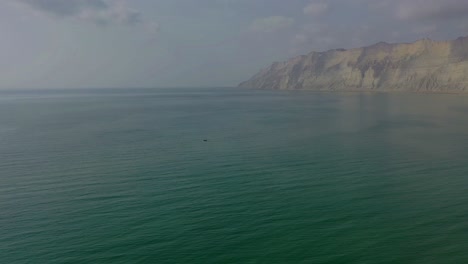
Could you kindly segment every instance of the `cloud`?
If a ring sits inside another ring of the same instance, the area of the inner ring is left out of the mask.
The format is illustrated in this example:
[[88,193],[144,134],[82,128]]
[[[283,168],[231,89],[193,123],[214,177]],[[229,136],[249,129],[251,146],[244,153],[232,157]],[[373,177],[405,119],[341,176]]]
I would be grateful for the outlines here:
[[261,18],[254,20],[250,27],[250,30],[254,32],[262,32],[269,33],[278,31],[286,29],[292,26],[295,22],[293,18],[286,17],[282,16],[271,16],[269,17]]
[[58,18],[69,18],[101,25],[115,24],[122,25],[128,25],[132,26],[143,22],[141,11],[128,7],[125,0],[15,0],[18,2],[37,12]]
[[126,6],[125,2],[121,1],[108,6],[108,8],[96,10],[97,9],[86,9],[81,12],[77,17],[82,20],[94,22],[94,23],[103,25],[112,24],[129,25],[131,26],[139,24],[143,22],[142,14],[140,11],[130,8]]
[[101,10],[109,8],[108,4],[102,0],[70,0],[66,1],[60,0],[18,0],[18,2],[28,5],[34,9],[53,15],[62,17],[79,15],[78,14],[87,9],[96,10]]
[[148,31],[154,34],[158,33],[161,29],[161,25],[158,23],[153,21],[153,22],[148,23],[147,26]]
[[307,35],[300,33],[295,35],[294,35],[292,40],[292,44],[295,45],[301,45],[307,42],[309,39]]
[[153,21],[145,24],[145,29],[148,35],[154,40],[156,40],[159,35],[159,33],[161,30],[161,25],[158,23]]
[[398,5],[396,14],[399,19],[404,20],[417,20],[421,21],[432,20],[451,20],[461,18],[468,16],[468,1],[464,0],[418,0],[406,1],[400,0]]
[[328,11],[329,8],[328,3],[327,3],[323,1],[313,1],[307,5],[303,10],[304,14],[312,16],[320,16],[324,14]]

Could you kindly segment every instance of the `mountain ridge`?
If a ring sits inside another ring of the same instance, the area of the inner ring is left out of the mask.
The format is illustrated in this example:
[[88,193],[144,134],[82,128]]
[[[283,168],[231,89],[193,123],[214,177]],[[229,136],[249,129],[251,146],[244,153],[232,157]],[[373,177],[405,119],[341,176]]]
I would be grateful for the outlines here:
[[468,92],[468,37],[460,37],[454,40],[446,41],[436,41],[426,38],[410,43],[393,43],[379,42],[366,47],[347,49],[334,49],[322,52],[311,52],[305,55],[301,55],[282,62],[275,62],[255,75],[249,80],[239,84],[239,87],[262,89],[297,90],[336,91],[404,91],[427,92]]

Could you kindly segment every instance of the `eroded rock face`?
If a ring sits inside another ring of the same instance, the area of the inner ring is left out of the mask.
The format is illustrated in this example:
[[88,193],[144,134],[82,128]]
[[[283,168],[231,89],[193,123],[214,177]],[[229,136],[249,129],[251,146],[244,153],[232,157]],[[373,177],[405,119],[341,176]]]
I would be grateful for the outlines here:
[[433,92],[468,92],[468,36],[456,40],[439,42],[426,39],[407,44],[390,44],[381,42],[368,47],[346,50],[332,50],[324,52],[313,52],[307,55],[297,57],[285,62],[276,62],[247,81],[240,84],[240,87],[263,89],[294,89],[352,91],[410,91]]

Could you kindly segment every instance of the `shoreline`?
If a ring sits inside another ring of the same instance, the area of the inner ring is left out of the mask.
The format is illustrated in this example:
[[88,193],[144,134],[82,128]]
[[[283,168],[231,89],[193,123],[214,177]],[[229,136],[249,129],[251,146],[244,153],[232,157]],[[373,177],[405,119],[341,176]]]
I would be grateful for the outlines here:
[[374,93],[397,94],[440,94],[463,95],[468,95],[468,91],[420,91],[388,90],[384,90],[386,89],[380,90],[324,90],[302,89],[269,89],[253,88],[249,88],[237,87],[239,88],[248,90],[267,91],[273,91],[296,92],[303,92],[326,93]]

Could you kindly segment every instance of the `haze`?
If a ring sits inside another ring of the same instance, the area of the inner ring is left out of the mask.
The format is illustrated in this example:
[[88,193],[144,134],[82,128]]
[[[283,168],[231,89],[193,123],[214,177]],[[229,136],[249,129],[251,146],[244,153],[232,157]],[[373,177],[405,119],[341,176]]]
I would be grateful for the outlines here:
[[349,48],[372,44],[380,41],[393,42],[409,42],[420,38],[451,39],[468,34],[468,1],[463,0],[278,0],[43,0],[6,0],[0,2],[0,89],[71,88],[142,87],[235,86],[271,62],[310,52],[338,48]]

